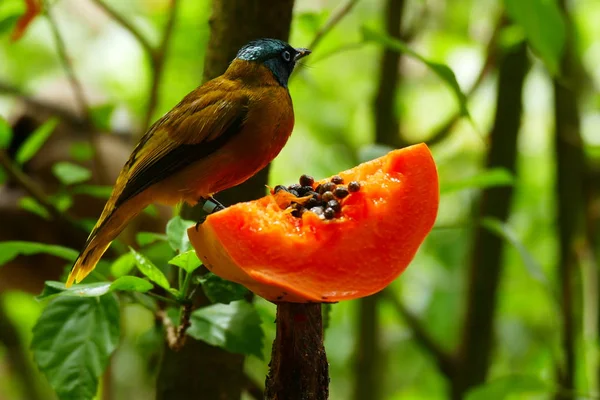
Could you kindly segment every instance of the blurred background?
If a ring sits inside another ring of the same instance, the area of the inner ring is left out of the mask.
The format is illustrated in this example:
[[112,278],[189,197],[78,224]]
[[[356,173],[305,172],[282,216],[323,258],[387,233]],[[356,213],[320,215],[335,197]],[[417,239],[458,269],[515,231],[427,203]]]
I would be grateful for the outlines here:
[[[289,84],[297,118],[292,138],[270,168],[269,185],[292,184],[302,172],[323,178],[396,148],[419,142],[428,142],[437,162],[441,187],[440,211],[436,225],[407,271],[385,291],[365,299],[334,304],[330,309],[325,344],[330,364],[330,399],[382,400],[393,399],[600,398],[600,303],[598,298],[600,243],[600,2],[596,0],[313,0],[249,1],[256,15],[265,16],[294,47],[309,47],[314,51],[296,70]],[[212,73],[219,55],[230,61],[233,44],[214,38],[241,35],[247,25],[270,24],[248,12],[233,26],[223,15],[247,6],[228,0],[60,0],[42,4],[36,0],[1,0],[0,5],[0,117],[0,234],[0,241],[28,241],[79,249],[101,210],[122,165],[145,129]],[[36,300],[46,280],[62,280],[71,264],[50,254],[15,256],[0,246],[0,345],[0,399],[55,399],[52,387],[33,362],[30,349],[32,329],[47,303]],[[135,302],[121,302],[121,340],[100,382],[99,399],[159,399],[164,360],[162,334],[152,313]],[[264,333],[263,357],[240,356],[223,370],[242,377],[234,383],[225,372],[215,379],[238,391],[222,398],[260,399],[274,333],[275,306],[255,298]],[[163,232],[174,210],[153,206],[133,223],[105,257],[107,265],[131,245],[141,247],[138,232]],[[148,258],[161,259],[161,243],[144,249]],[[200,367],[183,372],[196,381],[206,376]],[[293,8],[290,21],[267,10]],[[214,353],[216,371],[230,359]],[[200,394],[193,398],[218,398]]]

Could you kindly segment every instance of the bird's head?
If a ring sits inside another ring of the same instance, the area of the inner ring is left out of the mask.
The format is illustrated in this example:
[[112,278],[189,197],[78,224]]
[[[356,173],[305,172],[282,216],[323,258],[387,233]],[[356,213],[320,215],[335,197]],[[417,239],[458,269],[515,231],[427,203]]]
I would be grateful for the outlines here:
[[310,50],[303,48],[293,48],[287,43],[283,41],[275,39],[259,39],[250,42],[241,48],[237,54],[236,59],[261,63],[271,70],[275,78],[282,86],[287,88],[288,80],[298,60],[310,54]]

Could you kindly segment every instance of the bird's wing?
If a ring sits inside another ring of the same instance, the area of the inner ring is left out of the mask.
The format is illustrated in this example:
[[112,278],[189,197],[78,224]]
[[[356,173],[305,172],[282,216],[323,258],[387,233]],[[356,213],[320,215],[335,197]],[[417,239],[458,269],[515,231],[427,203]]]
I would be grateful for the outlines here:
[[248,97],[242,91],[212,90],[202,95],[192,93],[150,128],[133,152],[116,184],[124,183],[114,206],[118,206],[151,186],[180,171],[191,164],[217,151],[242,129],[247,115]]

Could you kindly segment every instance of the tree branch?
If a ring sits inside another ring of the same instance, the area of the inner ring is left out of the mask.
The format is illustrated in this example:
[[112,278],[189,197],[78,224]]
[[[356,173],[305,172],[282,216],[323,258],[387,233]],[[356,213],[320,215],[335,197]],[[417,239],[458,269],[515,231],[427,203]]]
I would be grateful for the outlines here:
[[48,2],[46,0],[45,4],[47,18],[56,44],[58,54],[80,109],[83,117],[85,121],[90,121],[89,106],[85,96],[83,88],[75,73],[69,56],[66,49],[65,43],[61,35],[55,20],[54,19],[51,8]]
[[170,3],[171,7],[167,21],[159,47],[154,51],[150,52],[152,68],[152,83],[149,94],[148,104],[142,127],[143,127],[141,133],[146,132],[150,126],[158,101],[159,89],[167,51],[175,22],[179,1],[177,0],[171,0]]
[[28,106],[40,111],[49,113],[58,116],[65,122],[78,127],[83,127],[88,123],[83,118],[62,107],[36,99],[30,96],[17,87],[7,82],[0,81],[0,92],[9,96],[14,97],[20,100]]
[[306,399],[317,400],[327,400],[329,392],[329,384],[328,365],[323,340],[322,312],[320,303],[291,303],[283,302],[277,304],[276,329],[276,337],[273,344],[269,373],[266,381],[265,400],[302,400]]
[[[452,384],[452,397],[459,400],[468,389],[484,382],[489,368],[493,341],[493,324],[496,311],[497,292],[501,277],[503,240],[479,224],[473,234],[474,239],[469,269],[467,307],[459,349],[458,366]],[[503,167],[515,175],[516,171],[517,141],[521,123],[523,86],[528,67],[526,43],[520,43],[504,55],[499,68],[498,87],[495,118],[489,139],[490,143],[486,163],[486,168]],[[495,187],[483,191],[477,218],[492,217],[504,222],[509,216],[512,197],[512,187]]]
[[411,312],[404,305],[392,291],[388,288],[383,291],[384,298],[388,300],[395,309],[398,314],[404,320],[411,330],[416,341],[419,345],[433,357],[437,364],[438,368],[448,379],[452,379],[455,368],[455,363],[453,356],[440,347],[438,343],[432,338],[418,318]]
[[66,222],[75,226],[74,219],[66,212],[62,212],[53,205],[44,191],[26,174],[13,162],[4,150],[0,149],[0,166],[2,166],[11,178],[16,182],[33,198],[48,211],[52,218]]
[[117,11],[107,4],[102,0],[92,0],[98,7],[119,24],[120,24],[122,28],[128,31],[139,43],[148,55],[151,56],[156,52],[153,47],[147,39],[142,35],[138,29],[120,15]]
[[324,37],[352,10],[359,0],[349,0],[332,14],[325,24],[318,29],[315,35],[308,48],[313,51]]
[[[576,333],[578,321],[575,316],[574,309],[576,303],[574,285],[578,261],[576,242],[580,237],[585,235],[584,222],[584,191],[583,179],[585,170],[583,162],[585,158],[581,134],[578,102],[575,89],[563,83],[575,80],[575,60],[572,52],[573,38],[571,23],[564,0],[559,2],[567,23],[567,43],[561,62],[562,77],[554,80],[554,101],[555,133],[557,218],[559,245],[558,281],[560,285],[562,325],[561,340],[564,362],[558,369],[558,379],[563,389],[575,391],[576,357]],[[570,399],[570,395],[558,392],[555,399]]]
[[[506,16],[502,15],[497,22],[486,47],[486,58],[474,82],[466,93],[467,100],[469,100],[479,88],[489,73],[492,71],[497,59],[498,53],[498,48],[497,46],[498,38],[502,28],[506,25],[507,21]],[[459,111],[448,118],[448,120],[439,126],[430,136],[426,143],[431,146],[443,141],[447,137],[462,117],[462,115]]]

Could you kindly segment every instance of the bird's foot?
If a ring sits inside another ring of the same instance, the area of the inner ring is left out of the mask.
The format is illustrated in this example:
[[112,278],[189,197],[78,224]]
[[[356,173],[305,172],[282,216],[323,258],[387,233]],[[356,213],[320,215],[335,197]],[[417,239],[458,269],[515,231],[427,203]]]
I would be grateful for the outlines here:
[[201,198],[198,203],[202,203],[202,209],[207,215],[202,216],[195,226],[196,232],[199,226],[206,220],[207,216],[218,211],[225,209],[225,206],[223,205],[211,196],[207,198]]

